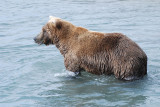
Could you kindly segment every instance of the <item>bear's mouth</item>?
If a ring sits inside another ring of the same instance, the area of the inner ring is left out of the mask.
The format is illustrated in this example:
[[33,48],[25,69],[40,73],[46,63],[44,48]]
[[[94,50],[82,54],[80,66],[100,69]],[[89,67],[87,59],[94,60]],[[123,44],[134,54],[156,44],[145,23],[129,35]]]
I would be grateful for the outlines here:
[[52,44],[52,42],[48,37],[46,38],[45,39],[42,43],[46,45]]
[[40,39],[39,40],[36,36],[34,39],[35,43],[39,44],[40,45],[44,44],[47,45],[52,44],[52,41],[47,37]]

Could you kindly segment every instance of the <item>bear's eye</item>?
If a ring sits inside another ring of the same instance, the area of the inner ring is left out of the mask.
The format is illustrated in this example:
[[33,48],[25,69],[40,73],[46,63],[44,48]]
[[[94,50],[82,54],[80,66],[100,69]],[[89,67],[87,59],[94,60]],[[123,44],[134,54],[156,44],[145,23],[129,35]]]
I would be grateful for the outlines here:
[[47,30],[43,29],[43,33],[47,32],[45,31]]

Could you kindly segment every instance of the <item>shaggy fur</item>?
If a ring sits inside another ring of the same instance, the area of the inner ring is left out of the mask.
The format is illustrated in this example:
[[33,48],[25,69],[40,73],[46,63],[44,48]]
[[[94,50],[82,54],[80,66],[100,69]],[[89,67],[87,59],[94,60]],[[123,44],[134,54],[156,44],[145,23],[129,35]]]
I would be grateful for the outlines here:
[[138,79],[142,77],[146,74],[147,74],[147,57],[143,50],[134,42],[131,40],[126,36],[120,33],[102,33],[90,31],[84,28],[75,26],[72,24],[59,18],[54,17],[50,17],[50,19],[48,23],[42,28],[42,32],[35,38],[35,42],[39,44],[47,44],[45,45],[54,44],[59,49],[61,53],[64,57],[64,63],[67,70],[74,72],[79,72],[83,70],[94,74],[101,75],[103,74],[108,75],[114,74],[116,78],[124,80],[131,80]]

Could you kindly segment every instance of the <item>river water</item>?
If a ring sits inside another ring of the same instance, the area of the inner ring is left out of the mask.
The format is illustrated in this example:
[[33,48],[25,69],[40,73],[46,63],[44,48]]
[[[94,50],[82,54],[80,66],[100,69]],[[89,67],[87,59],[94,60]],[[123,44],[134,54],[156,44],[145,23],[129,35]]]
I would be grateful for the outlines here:
[[[2,0],[0,4],[0,107],[75,107],[73,106],[82,107],[124,106],[159,107],[160,103],[160,0],[45,0]],[[40,32],[43,25],[47,22],[50,15],[56,16],[69,21],[75,25],[84,27],[90,30],[93,30],[101,32],[120,32],[126,35],[137,43],[146,53],[148,57],[148,75],[140,80],[129,82],[120,81],[114,78],[114,76],[98,76],[84,72],[81,76],[76,77],[73,73],[65,70],[62,56],[57,48],[52,45],[50,46],[38,45],[34,43],[33,38]]]

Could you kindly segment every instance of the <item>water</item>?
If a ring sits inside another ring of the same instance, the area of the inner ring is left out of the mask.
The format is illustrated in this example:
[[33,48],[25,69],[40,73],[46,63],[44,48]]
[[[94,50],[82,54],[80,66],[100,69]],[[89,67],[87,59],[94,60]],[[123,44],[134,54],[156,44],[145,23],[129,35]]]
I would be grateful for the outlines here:
[[[48,1],[40,0],[2,0],[0,4],[0,107],[56,107],[54,106],[63,107],[70,107],[75,106],[79,107],[88,106],[94,107],[95,106],[133,106],[158,107],[160,104],[160,33],[160,0],[46,0]],[[78,26],[82,26],[88,29],[103,32],[120,32],[125,34],[137,43],[146,53],[148,57],[148,75],[140,80],[129,82],[120,81],[114,78],[114,76],[98,76],[83,72],[81,76],[76,77],[73,73],[65,70],[62,56],[55,46],[39,46],[34,43],[33,39],[40,31],[42,27],[48,20],[49,15],[56,16],[69,21]]]

